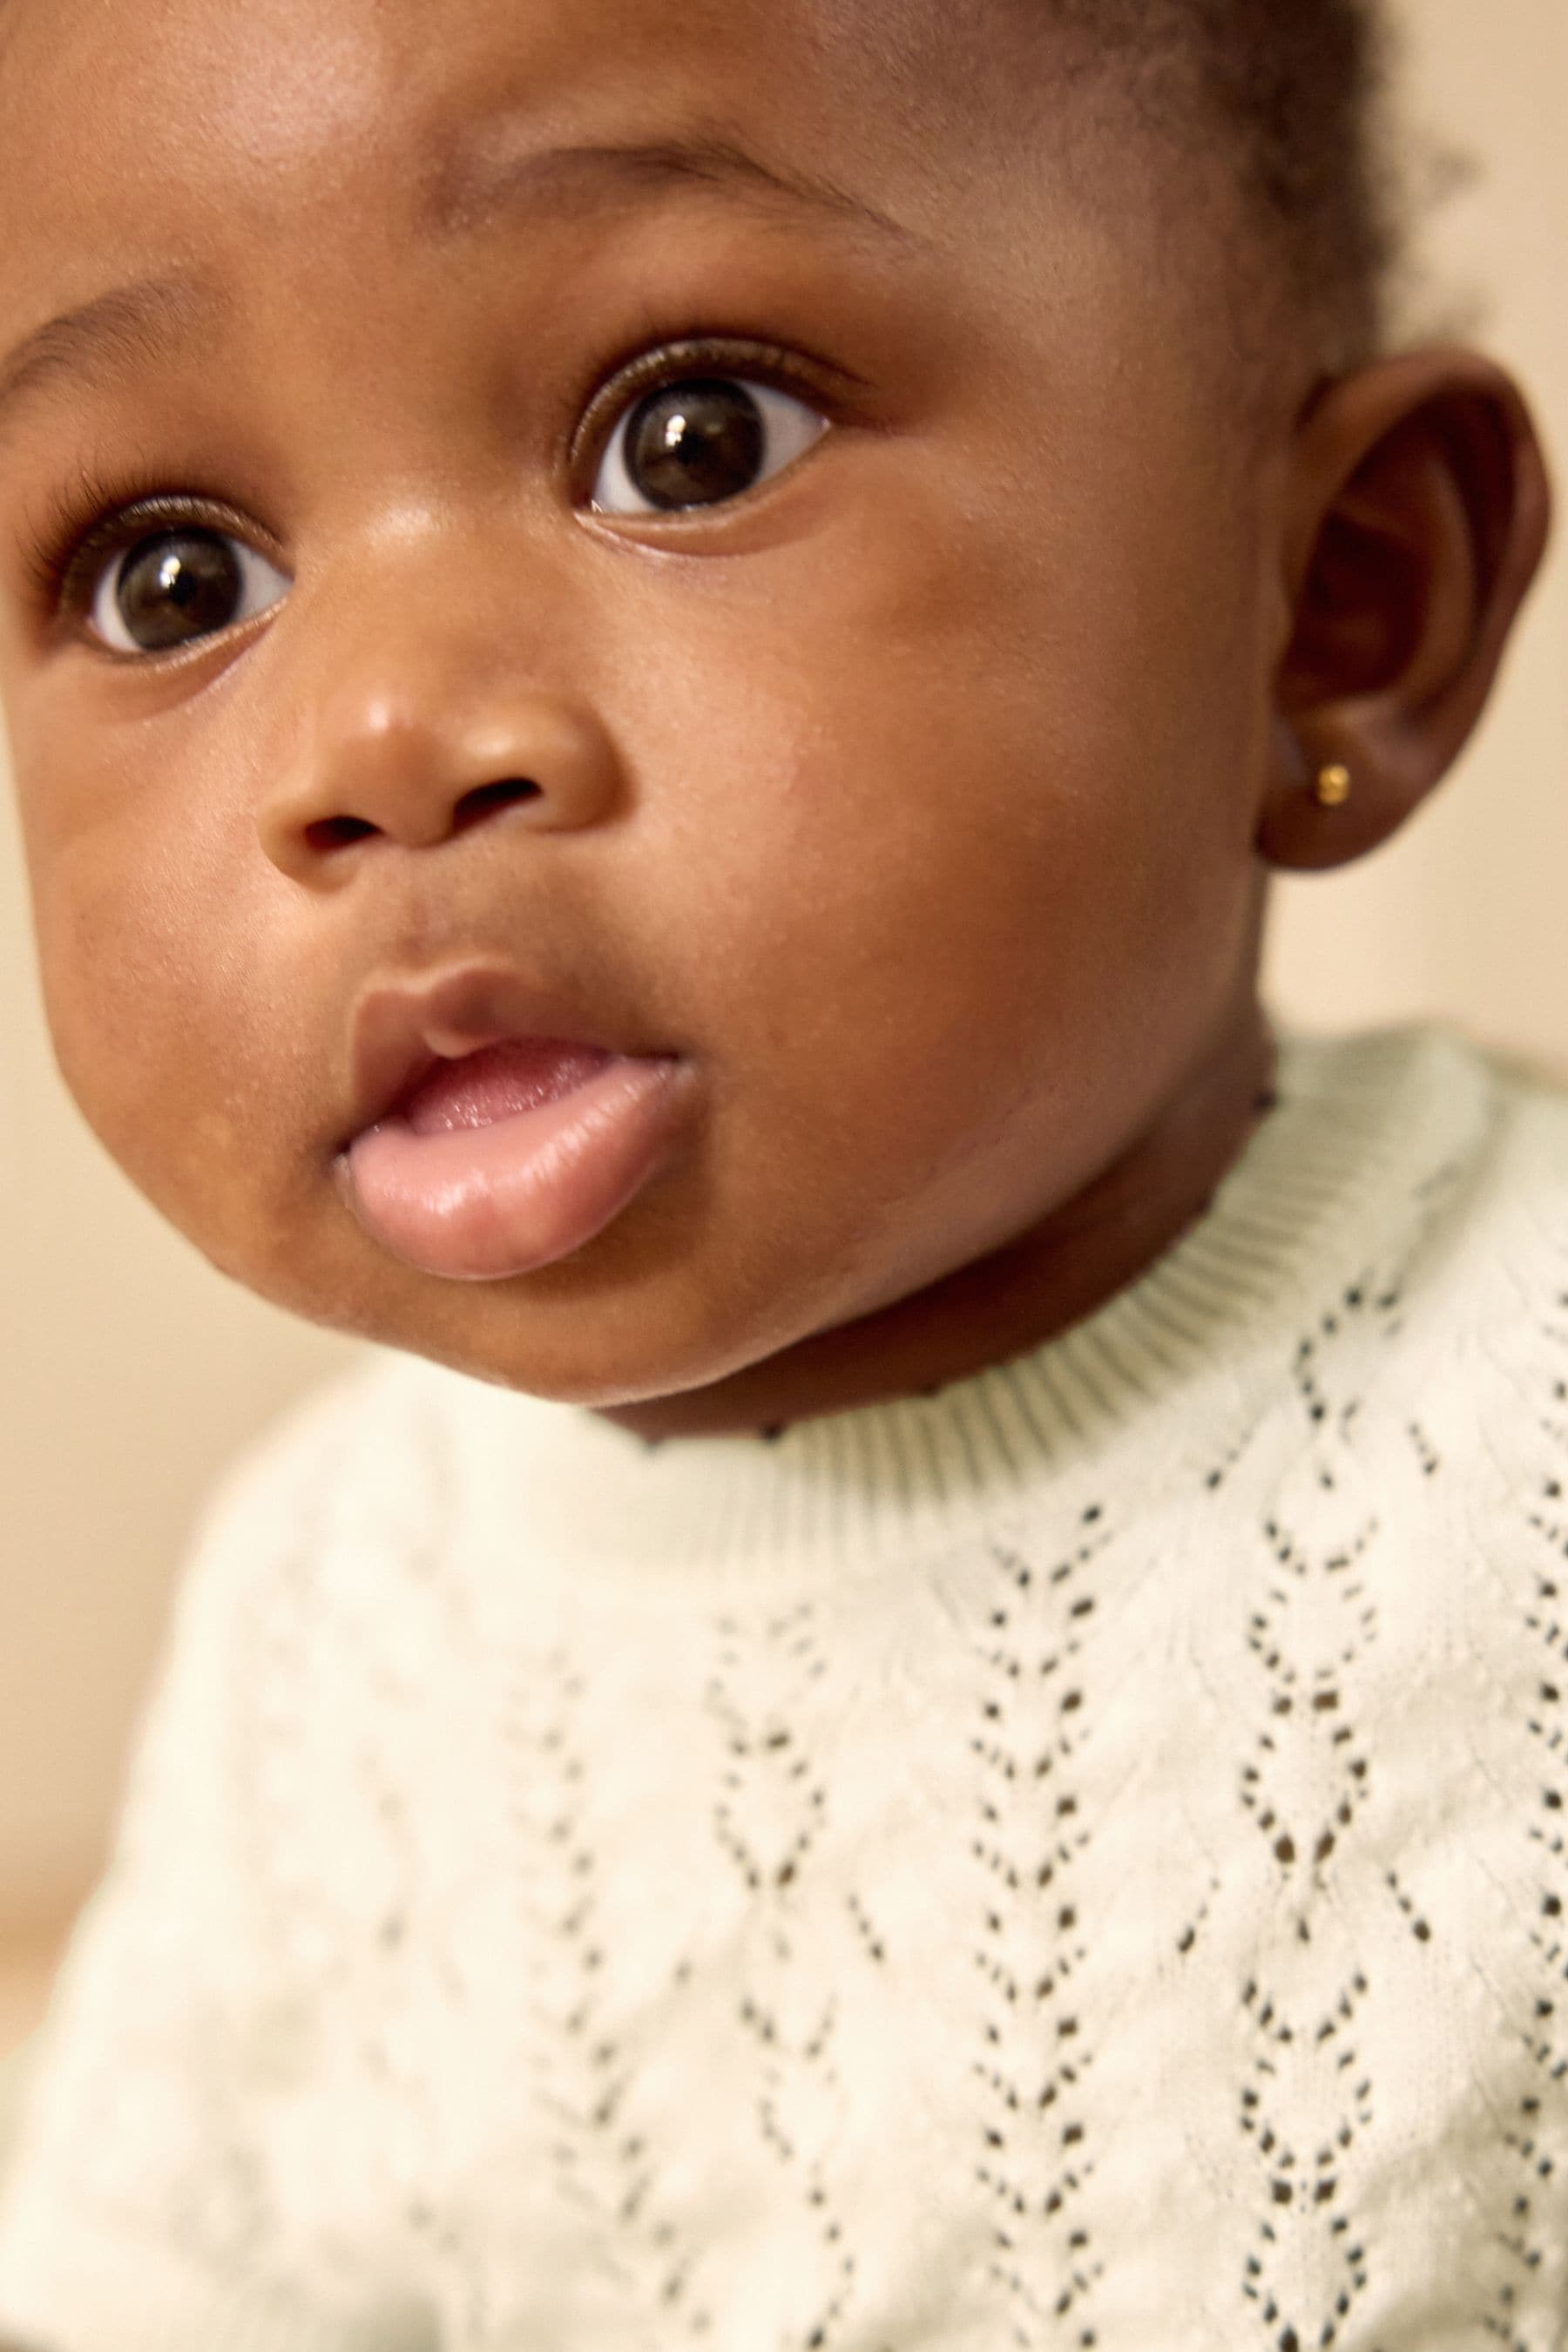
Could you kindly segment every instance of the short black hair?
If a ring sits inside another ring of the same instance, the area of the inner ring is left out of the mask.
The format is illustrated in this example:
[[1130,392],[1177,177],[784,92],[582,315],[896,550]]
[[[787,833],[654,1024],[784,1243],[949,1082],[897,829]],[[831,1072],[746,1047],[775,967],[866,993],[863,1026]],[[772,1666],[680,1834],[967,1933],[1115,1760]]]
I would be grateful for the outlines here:
[[1385,143],[1384,106],[1392,62],[1392,35],[1383,0],[1042,0],[1047,12],[1136,72],[1149,103],[1188,135],[1219,132],[1235,147],[1247,208],[1277,249],[1291,299],[1317,326],[1326,359],[1345,366],[1372,355],[1386,338],[1392,279],[1400,251],[1400,207]]

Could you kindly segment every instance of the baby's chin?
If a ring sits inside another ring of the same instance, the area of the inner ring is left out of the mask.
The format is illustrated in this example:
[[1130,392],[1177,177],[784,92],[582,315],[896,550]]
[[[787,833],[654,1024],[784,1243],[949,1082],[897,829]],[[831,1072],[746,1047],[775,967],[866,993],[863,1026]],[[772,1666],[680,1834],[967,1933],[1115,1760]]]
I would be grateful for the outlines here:
[[729,1269],[672,1245],[674,1237],[630,1229],[604,1233],[573,1256],[526,1274],[493,1280],[448,1280],[398,1264],[364,1239],[312,1261],[300,1253],[262,1266],[249,1255],[209,1247],[206,1253],[219,1270],[308,1322],[373,1344],[422,1358],[467,1376],[547,1401],[606,1412],[689,1396],[737,1380],[827,1329],[857,1318],[862,1301],[825,1297],[821,1281],[793,1286],[778,1268],[763,1270],[751,1250]]
[[198,1149],[171,1150],[171,1139],[196,1123],[98,1117],[93,1126],[132,1183],[220,1274],[273,1305],[315,1326],[548,1402],[607,1412],[700,1394],[763,1369],[805,1340],[863,1317],[902,1283],[895,1214],[801,1177],[760,1212],[750,1190],[698,1150],[681,1150],[623,1205],[598,1223],[594,1202],[570,1203],[593,1228],[582,1241],[519,1273],[439,1273],[407,1260],[397,1226],[384,1238],[359,1214],[331,1151],[278,1138],[269,1155],[258,1137],[205,1135]]

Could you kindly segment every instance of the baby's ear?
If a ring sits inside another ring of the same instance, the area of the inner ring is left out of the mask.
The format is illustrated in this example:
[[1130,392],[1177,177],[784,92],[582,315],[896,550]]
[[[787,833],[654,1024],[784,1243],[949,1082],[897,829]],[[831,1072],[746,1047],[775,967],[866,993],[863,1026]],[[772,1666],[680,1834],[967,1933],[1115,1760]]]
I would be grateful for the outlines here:
[[1366,854],[1389,837],[1443,777],[1483,710],[1517,612],[1539,565],[1548,533],[1552,495],[1530,410],[1510,377],[1486,358],[1463,351],[1432,350],[1385,360],[1327,386],[1307,411],[1294,437],[1283,549],[1293,629],[1277,677],[1274,771],[1260,814],[1258,846],[1270,865],[1297,869],[1326,869]]

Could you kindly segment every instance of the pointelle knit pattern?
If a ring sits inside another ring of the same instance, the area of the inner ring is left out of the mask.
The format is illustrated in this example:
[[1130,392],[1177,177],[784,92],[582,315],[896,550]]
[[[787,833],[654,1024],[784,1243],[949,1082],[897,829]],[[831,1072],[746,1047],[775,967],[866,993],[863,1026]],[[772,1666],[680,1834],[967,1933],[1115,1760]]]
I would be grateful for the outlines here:
[[647,1444],[597,1419],[405,1360],[380,1359],[299,1412],[237,1472],[207,1519],[137,1754],[114,1864],[85,1916],[58,1989],[0,2231],[0,2334],[63,2352],[1458,2352],[1568,2348],[1568,1104],[1439,1029],[1281,1042],[1279,1098],[1205,1215],[1142,1279],[1064,1338],[943,1391],[751,1436]]

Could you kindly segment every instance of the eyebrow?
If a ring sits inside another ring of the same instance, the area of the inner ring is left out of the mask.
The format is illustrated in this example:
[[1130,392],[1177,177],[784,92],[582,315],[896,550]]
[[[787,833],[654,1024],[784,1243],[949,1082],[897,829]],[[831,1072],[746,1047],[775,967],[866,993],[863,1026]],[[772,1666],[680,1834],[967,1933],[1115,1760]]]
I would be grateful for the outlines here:
[[[421,226],[440,237],[479,227],[500,214],[533,210],[566,213],[595,205],[622,209],[640,194],[678,186],[729,190],[771,211],[811,212],[910,247],[922,242],[913,231],[866,201],[824,178],[767,164],[731,138],[719,135],[653,142],[576,145],[536,151],[521,156],[464,155],[445,163],[427,185]],[[187,274],[144,279],[104,293],[52,318],[26,334],[0,362],[0,435],[26,400],[59,381],[100,378],[167,355],[220,305],[214,289]]]
[[0,362],[0,428],[25,401],[59,379],[89,379],[163,356],[218,305],[214,292],[188,276],[146,279],[110,290],[49,320],[26,335]]
[[910,247],[921,242],[910,229],[868,202],[825,178],[765,163],[731,137],[717,134],[640,143],[583,144],[536,151],[518,156],[467,153],[447,159],[432,176],[426,192],[423,226],[438,237],[480,226],[501,212],[537,210],[564,212],[594,205],[622,208],[638,194],[679,186],[726,190],[772,213],[810,211]]

